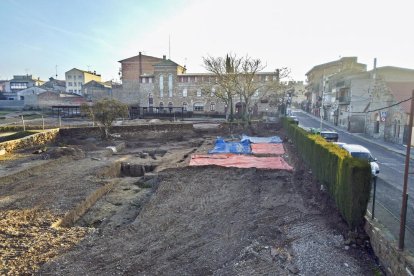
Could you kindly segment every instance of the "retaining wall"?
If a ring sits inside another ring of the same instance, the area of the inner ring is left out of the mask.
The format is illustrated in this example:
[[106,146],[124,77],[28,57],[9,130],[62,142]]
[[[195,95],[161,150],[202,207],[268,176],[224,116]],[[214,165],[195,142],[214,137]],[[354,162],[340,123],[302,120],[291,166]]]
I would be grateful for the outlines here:
[[405,275],[410,276],[414,275],[414,260],[413,256],[405,251],[398,250],[398,244],[391,238],[391,235],[387,235],[387,230],[385,229],[378,223],[367,216],[365,216],[366,222],[364,228],[366,232],[370,238],[370,242],[375,254],[379,258],[381,265],[385,268],[387,275]]
[[[123,133],[144,132],[152,131],[165,132],[175,132],[190,131],[194,130],[193,124],[185,124],[179,123],[181,124],[151,124],[128,126],[113,126],[110,131],[112,133]],[[64,136],[79,135],[99,135],[100,131],[99,127],[78,127],[76,128],[70,128],[60,129],[60,134]]]
[[28,136],[18,139],[7,141],[0,143],[0,149],[4,149],[8,153],[12,152],[17,149],[34,147],[37,146],[44,145],[49,142],[54,140],[57,136],[59,133],[59,129],[52,129],[48,130],[45,130],[45,131]]

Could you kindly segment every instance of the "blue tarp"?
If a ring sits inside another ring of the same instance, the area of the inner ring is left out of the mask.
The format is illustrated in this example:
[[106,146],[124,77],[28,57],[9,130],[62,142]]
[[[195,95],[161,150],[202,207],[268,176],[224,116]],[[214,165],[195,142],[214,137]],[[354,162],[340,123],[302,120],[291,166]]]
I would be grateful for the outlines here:
[[213,150],[209,150],[208,154],[221,153],[227,153],[246,154],[251,154],[250,142],[251,141],[247,140],[240,142],[227,142],[222,138],[218,137],[216,140],[214,149]]
[[249,141],[251,143],[281,143],[283,142],[279,136],[263,137],[251,137],[246,135],[242,135],[242,137],[241,142],[245,141]]

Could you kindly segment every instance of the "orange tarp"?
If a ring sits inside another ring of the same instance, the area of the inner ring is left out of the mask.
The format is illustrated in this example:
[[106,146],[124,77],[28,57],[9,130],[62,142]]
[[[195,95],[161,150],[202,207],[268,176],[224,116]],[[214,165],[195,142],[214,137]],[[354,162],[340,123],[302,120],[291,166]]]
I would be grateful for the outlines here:
[[232,154],[216,154],[212,155],[211,154],[207,155],[192,155],[189,166],[196,166],[215,165],[227,167],[248,168],[274,169],[293,170],[291,166],[285,162],[283,158],[279,157],[259,157],[242,155]]
[[283,144],[260,143],[256,144],[251,144],[252,153],[255,154],[266,154],[277,155],[281,155],[285,153],[283,146]]

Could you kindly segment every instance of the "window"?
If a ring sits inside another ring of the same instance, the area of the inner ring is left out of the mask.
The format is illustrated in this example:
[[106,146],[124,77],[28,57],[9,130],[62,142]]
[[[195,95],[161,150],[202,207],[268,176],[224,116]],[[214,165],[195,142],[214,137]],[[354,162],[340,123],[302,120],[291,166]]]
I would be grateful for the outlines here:
[[172,74],[169,74],[168,77],[168,91],[169,97],[172,97],[173,95],[173,79]]
[[68,91],[71,93],[73,93],[73,90],[71,89]]
[[146,83],[146,78],[144,77],[141,78],[141,83]]
[[72,75],[68,75],[68,77],[67,75],[68,79],[72,79]]
[[160,102],[159,105],[159,110],[162,111],[163,111],[164,107],[164,106],[163,102]]
[[216,103],[212,102],[210,104],[210,111],[215,111],[215,104]]
[[153,78],[151,76],[149,79],[148,77],[148,82],[151,83],[153,82]]
[[183,102],[183,111],[187,111],[187,103],[185,102]]
[[75,86],[76,88],[77,84],[76,82],[75,82],[73,82],[73,86]]
[[182,94],[183,97],[187,97],[187,88],[184,88]]
[[153,105],[153,98],[152,93],[149,93],[148,98],[148,102],[150,107],[154,106]]
[[82,76],[80,75],[79,74],[78,79],[82,79]]
[[76,75],[75,75],[73,77],[76,81]]
[[160,75],[159,78],[159,83],[160,93],[160,97],[163,97],[163,88],[164,90],[163,83],[163,75]]
[[68,82],[68,86],[72,86],[72,82]]
[[170,102],[168,104],[169,111],[171,112],[173,108],[173,104],[174,103]]
[[204,111],[204,104],[202,103],[194,103],[194,111]]
[[197,95],[196,93],[197,97],[201,97],[202,95],[202,93],[201,88],[198,88],[197,91]]
[[82,86],[82,82],[78,82],[78,86],[81,87]]
[[215,89],[214,86],[211,90],[211,97],[215,96]]

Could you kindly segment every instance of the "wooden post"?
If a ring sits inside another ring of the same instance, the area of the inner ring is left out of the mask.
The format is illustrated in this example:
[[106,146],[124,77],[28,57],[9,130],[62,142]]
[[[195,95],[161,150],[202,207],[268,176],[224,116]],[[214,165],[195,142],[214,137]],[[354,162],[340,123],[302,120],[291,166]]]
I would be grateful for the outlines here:
[[23,131],[26,131],[25,123],[23,115],[21,115],[22,123],[23,127]]

